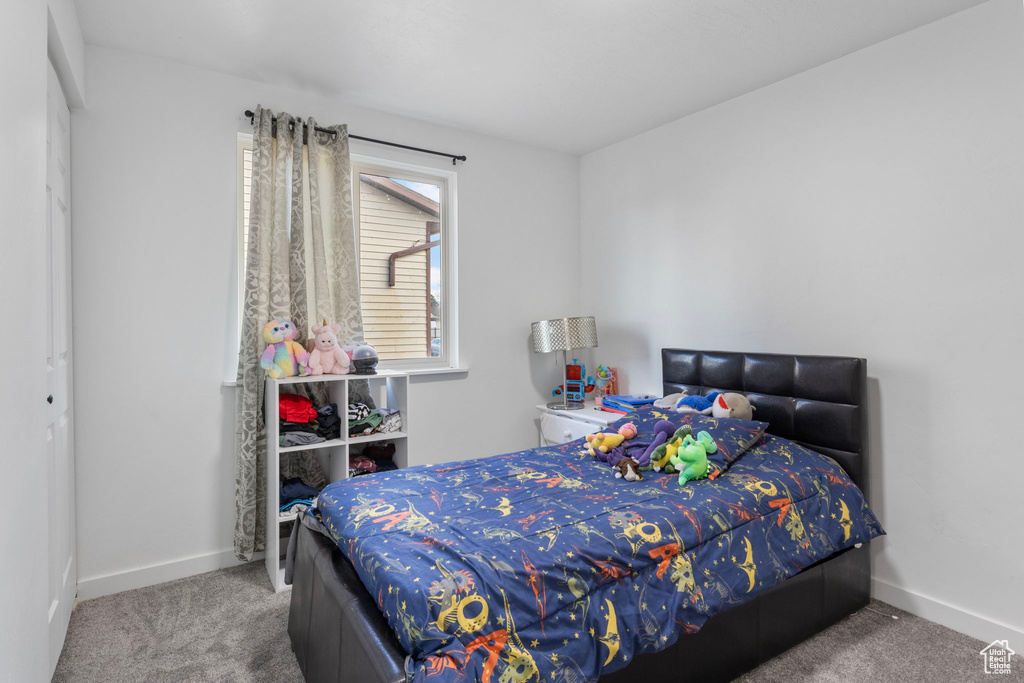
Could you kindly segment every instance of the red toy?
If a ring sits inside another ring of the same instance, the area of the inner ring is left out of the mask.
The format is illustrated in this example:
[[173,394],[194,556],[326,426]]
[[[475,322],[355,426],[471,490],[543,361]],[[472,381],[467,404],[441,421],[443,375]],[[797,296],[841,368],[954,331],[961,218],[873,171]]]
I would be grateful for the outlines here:
[[[585,394],[592,392],[596,386],[594,377],[586,377],[585,382],[586,371],[585,366],[579,362],[574,358],[572,364],[567,364],[565,373],[568,390],[565,401],[568,404],[582,404],[585,399]],[[560,396],[565,387],[561,385],[553,389],[552,396]]]

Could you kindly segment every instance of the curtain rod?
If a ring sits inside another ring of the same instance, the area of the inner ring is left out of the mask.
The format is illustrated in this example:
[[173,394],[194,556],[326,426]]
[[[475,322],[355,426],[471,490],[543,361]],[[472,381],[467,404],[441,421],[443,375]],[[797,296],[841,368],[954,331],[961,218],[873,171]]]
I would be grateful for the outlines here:
[[[349,134],[349,138],[408,150],[451,158],[454,167],[457,161],[461,161],[465,162],[468,158],[464,155],[458,155],[386,141],[372,138]],[[315,132],[328,133],[336,136],[336,131],[319,127],[315,127]],[[250,118],[250,123],[254,125],[254,121],[255,113],[250,110],[245,110],[244,115]],[[275,116],[271,121],[275,124],[277,120]],[[303,122],[305,128],[308,125]]]

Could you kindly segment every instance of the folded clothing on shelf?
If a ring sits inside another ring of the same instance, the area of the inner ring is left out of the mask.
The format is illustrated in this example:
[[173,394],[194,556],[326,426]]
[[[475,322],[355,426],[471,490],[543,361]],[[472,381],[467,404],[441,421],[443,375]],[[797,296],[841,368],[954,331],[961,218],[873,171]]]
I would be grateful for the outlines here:
[[369,411],[366,416],[358,420],[349,422],[349,432],[350,436],[364,436],[376,432],[379,428],[383,418],[381,411],[375,409]]
[[337,439],[341,437],[341,419],[338,413],[338,408],[337,404],[331,403],[317,409],[317,432],[326,439]]
[[296,394],[282,393],[279,397],[279,416],[282,421],[297,423],[307,423],[317,419],[317,412],[314,408],[310,399]]
[[[392,460],[383,460],[376,463],[376,471],[377,473],[395,470],[399,468],[397,466]],[[349,467],[349,477],[355,477],[373,473],[374,472],[355,467]]]
[[337,439],[341,438],[341,420],[338,414],[337,405],[332,403],[324,406],[314,411],[315,419],[303,422],[281,420],[279,429],[280,433],[279,442],[281,447],[308,445],[323,442],[327,440]]
[[319,422],[315,420],[308,422],[294,422],[280,421],[279,433],[296,432],[311,432],[318,433],[320,429]]
[[284,511],[289,509],[293,504],[298,503],[311,504],[312,500],[317,497],[319,493],[318,489],[308,485],[296,476],[291,478],[282,478],[280,482],[279,505],[280,510]]
[[388,459],[392,459],[395,454],[396,450],[395,444],[391,442],[367,445],[363,450],[361,455],[375,460]]
[[402,427],[402,420],[400,411],[391,409],[381,409],[382,419],[378,431],[384,433],[392,433],[401,431]]
[[[386,433],[392,433],[400,431],[402,427],[402,421],[400,411],[392,409],[369,409],[363,417],[349,422],[349,436],[363,436],[379,432]],[[353,414],[351,405],[349,415]]]
[[349,468],[352,469],[362,470],[363,472],[370,473],[377,471],[377,466],[375,461],[363,455],[357,454],[352,454],[349,458]]
[[326,441],[324,437],[314,432],[296,431],[291,431],[280,434],[279,441],[280,447],[289,447],[309,445]]
[[365,418],[369,415],[371,409],[368,405],[361,403],[352,403],[348,405],[348,418],[349,422],[353,422],[361,420]]
[[397,448],[393,442],[379,443],[368,445],[364,448],[362,453],[350,455],[349,464],[349,476],[352,477],[375,472],[384,472],[399,469],[393,460]]
[[316,498],[312,498],[299,501],[295,501],[287,506],[282,506],[279,511],[279,517],[286,517],[305,510],[315,504]]

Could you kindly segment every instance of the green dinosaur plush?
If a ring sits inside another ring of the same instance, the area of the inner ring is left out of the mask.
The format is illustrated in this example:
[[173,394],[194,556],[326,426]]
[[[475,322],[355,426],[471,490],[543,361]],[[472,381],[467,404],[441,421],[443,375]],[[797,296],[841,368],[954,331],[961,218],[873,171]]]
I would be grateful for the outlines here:
[[662,444],[657,447],[652,453],[650,459],[650,464],[647,468],[656,471],[663,471],[667,473],[675,473],[675,467],[671,464],[671,460],[682,443],[684,438],[689,437],[692,433],[690,426],[683,426],[676,430],[674,434]]
[[691,434],[685,435],[675,454],[670,457],[671,464],[679,471],[678,485],[685,485],[687,481],[701,479],[707,476],[709,469],[707,455],[717,451],[717,445],[709,433],[705,431],[700,431],[695,439]]

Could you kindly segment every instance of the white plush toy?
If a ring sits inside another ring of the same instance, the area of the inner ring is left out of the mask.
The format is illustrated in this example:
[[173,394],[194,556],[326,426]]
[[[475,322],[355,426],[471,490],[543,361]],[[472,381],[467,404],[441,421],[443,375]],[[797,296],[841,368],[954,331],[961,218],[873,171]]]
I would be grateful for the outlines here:
[[684,392],[668,395],[655,401],[653,405],[656,408],[662,409],[675,410],[677,404],[679,400],[687,396],[687,392]]
[[347,353],[339,346],[337,336],[341,330],[341,325],[328,325],[325,319],[323,326],[313,326],[312,330],[314,334],[314,346],[309,358],[309,368],[312,375],[334,374],[339,375],[348,374],[350,369],[350,359]]

